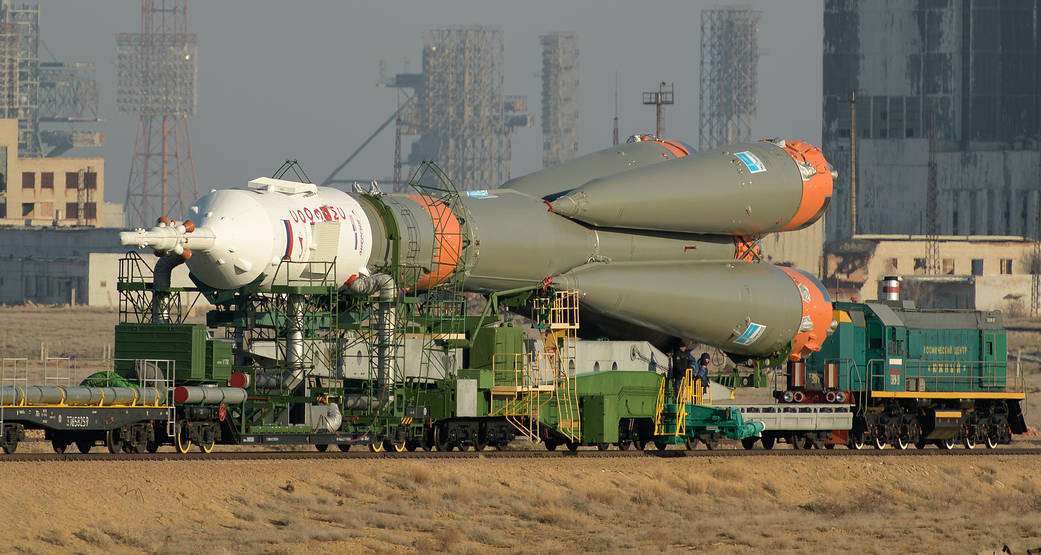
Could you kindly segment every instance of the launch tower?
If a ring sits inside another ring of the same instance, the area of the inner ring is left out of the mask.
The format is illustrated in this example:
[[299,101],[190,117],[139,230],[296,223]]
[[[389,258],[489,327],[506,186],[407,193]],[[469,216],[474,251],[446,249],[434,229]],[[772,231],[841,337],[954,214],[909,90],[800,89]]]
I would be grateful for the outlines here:
[[578,151],[578,104],[579,72],[578,57],[579,51],[577,34],[573,32],[554,32],[540,37],[542,48],[542,121],[543,145],[542,158],[544,167],[550,167],[575,157]]
[[756,114],[757,94],[757,80],[759,53],[757,37],[761,11],[744,8],[715,8],[701,11],[701,44],[699,110],[699,149],[703,150],[722,145],[751,139],[751,119]]

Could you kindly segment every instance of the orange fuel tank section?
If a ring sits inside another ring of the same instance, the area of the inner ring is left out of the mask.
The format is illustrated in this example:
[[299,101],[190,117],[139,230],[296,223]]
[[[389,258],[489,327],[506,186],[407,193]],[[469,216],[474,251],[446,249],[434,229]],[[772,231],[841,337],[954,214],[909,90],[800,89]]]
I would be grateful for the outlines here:
[[797,361],[814,352],[819,351],[831,328],[833,306],[829,295],[823,285],[812,275],[804,271],[787,267],[777,267],[792,279],[799,291],[802,302],[802,317],[798,332],[792,340],[792,348],[790,359]]
[[426,290],[442,282],[453,275],[457,268],[462,250],[462,234],[459,222],[449,207],[441,202],[425,195],[408,195],[409,198],[424,207],[433,221],[434,249],[431,269],[416,282],[416,290]]

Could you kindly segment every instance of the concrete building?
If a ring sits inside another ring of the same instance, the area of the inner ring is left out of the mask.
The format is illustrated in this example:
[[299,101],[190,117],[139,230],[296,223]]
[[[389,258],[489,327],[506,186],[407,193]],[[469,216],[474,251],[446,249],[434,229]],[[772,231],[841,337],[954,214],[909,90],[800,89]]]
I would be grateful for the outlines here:
[[918,235],[897,236],[893,235],[877,236],[864,235],[844,242],[825,256],[823,283],[835,300],[874,300],[878,298],[878,283],[886,276],[901,277],[903,298],[914,300],[919,306],[939,308],[972,308],[1003,311],[1008,316],[1023,316],[1029,313],[1032,277],[1030,273],[1033,254],[1033,243],[1021,237],[981,236],[941,236],[938,244],[941,266],[940,275],[926,275],[926,237]]
[[[1035,236],[1037,228],[1039,173],[1039,111],[1041,100],[1041,0],[1021,0],[1017,2],[877,0],[826,0],[824,11],[823,79],[823,151],[840,173],[828,217],[827,240],[837,242],[854,234],[851,218],[851,137],[855,128],[856,156],[856,234],[930,234],[927,210],[930,129],[935,131],[937,235]],[[855,123],[851,100],[855,90]]]
[[[104,214],[109,211],[115,219],[119,211],[104,208],[104,162],[103,158],[20,157],[18,147],[18,119],[0,119],[0,226],[99,227],[105,225]],[[122,225],[122,221],[112,223]]]

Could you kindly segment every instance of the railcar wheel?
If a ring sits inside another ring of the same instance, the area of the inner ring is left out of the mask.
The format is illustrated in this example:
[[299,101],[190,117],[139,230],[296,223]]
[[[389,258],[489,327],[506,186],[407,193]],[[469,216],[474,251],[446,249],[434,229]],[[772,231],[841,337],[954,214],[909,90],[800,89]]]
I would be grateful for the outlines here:
[[835,444],[833,443],[825,443],[824,446],[825,449],[830,450],[834,449],[835,448]]
[[970,436],[966,436],[964,440],[964,445],[966,449],[973,449],[977,446],[976,445],[975,439]]
[[379,453],[384,450],[384,446],[383,441],[378,441],[369,444],[370,451],[374,453]]
[[627,441],[620,441],[615,445],[620,449],[618,450],[625,451],[631,448],[631,442]]
[[903,437],[899,437],[896,442],[895,446],[900,450],[905,450],[909,447],[910,443],[905,439]]
[[788,441],[792,446],[793,450],[799,450],[803,449],[803,443],[802,438],[796,435],[792,435],[788,437]]
[[754,448],[759,438],[753,436],[751,437],[743,438],[741,441],[743,448],[747,450],[750,450]]
[[[125,450],[126,446],[122,440],[119,430],[115,429],[116,430],[110,430],[106,432],[106,445],[110,453],[114,454],[119,453]],[[190,441],[188,445],[190,449]]]
[[11,454],[15,453],[18,445],[18,441],[4,441],[1,446],[5,454]]
[[570,440],[565,442],[566,447],[569,451],[573,452],[577,451],[579,445],[578,441]]
[[775,438],[772,436],[763,435],[761,439],[762,445],[764,449],[769,450],[773,448],[775,443]]
[[985,441],[987,449],[994,449],[998,447],[998,442],[996,438],[988,434]]
[[207,454],[212,453],[215,445],[215,439],[211,439],[206,443],[200,443],[199,445],[200,451]]
[[180,429],[176,432],[175,442],[175,446],[178,452],[182,454],[185,454],[189,452],[192,446],[192,443]]
[[718,441],[715,437],[711,437],[707,439],[703,438],[702,441],[708,450],[715,450],[718,445]]
[[555,451],[559,444],[555,441],[551,440],[545,440],[544,443],[545,448],[549,451]]
[[597,450],[600,451],[605,451],[609,449],[610,445],[609,443],[597,443]]
[[411,440],[407,441],[406,442],[406,448],[409,452],[413,452],[416,451],[419,446],[419,443],[415,441]]
[[315,447],[318,452],[326,452],[329,446],[328,444],[315,444]]
[[952,450],[955,444],[955,440],[953,439],[949,439],[941,440],[938,444],[938,446],[946,450]]
[[147,441],[146,447],[146,451],[151,454],[153,454],[157,452],[160,446],[159,442],[155,440]]
[[406,448],[405,441],[398,443],[393,442],[390,438],[383,440],[383,449],[388,452],[392,452],[399,453],[404,452]]
[[927,444],[924,440],[920,440],[914,443],[914,444],[917,449],[924,449]]
[[342,452],[346,452],[350,450],[351,446],[351,444],[339,443],[341,444],[337,444],[337,446]]
[[57,436],[51,440],[53,451],[58,454],[64,454],[66,450],[71,443],[71,441],[61,436]]
[[876,436],[873,441],[874,447],[878,450],[883,450],[887,448],[888,444],[886,440],[882,437]]
[[78,440],[75,442],[79,452],[84,454],[89,452],[92,448],[94,444],[94,440]]
[[862,433],[856,433],[851,436],[848,443],[848,448],[852,450],[860,450],[864,449],[865,445],[865,441]]

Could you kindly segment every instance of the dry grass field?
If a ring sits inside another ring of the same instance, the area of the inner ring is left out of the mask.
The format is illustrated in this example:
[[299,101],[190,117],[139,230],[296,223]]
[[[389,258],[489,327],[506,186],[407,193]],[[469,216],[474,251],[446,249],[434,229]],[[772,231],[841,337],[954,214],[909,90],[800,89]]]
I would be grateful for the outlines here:
[[53,464],[0,463],[0,514],[6,526],[0,544],[19,552],[402,552],[482,553],[512,551],[541,552],[740,552],[752,550],[776,552],[961,553],[999,550],[1006,544],[1016,553],[1041,546],[1041,470],[1038,461],[1005,456],[824,459],[810,456],[795,458],[699,459],[395,461],[381,460],[307,462],[84,462]]
[[[834,457],[666,459],[406,461],[384,460],[300,462],[152,462],[0,463],[0,517],[6,525],[0,543],[8,551],[33,552],[423,552],[479,553],[503,551],[716,552],[767,551],[957,553],[1000,550],[1006,544],[1016,553],[1041,547],[1041,459],[982,453],[978,456],[838,458]],[[0,307],[0,356],[40,357],[41,343],[52,356],[98,358],[112,341],[113,311],[36,307]],[[1041,377],[1036,364],[1022,367],[1028,378],[1029,423],[1041,429]],[[1011,347],[1040,356],[1039,332],[1010,333]],[[46,444],[29,444],[25,450],[47,450]]]

